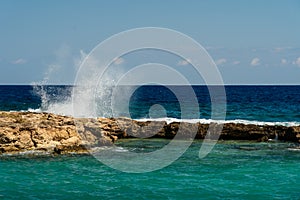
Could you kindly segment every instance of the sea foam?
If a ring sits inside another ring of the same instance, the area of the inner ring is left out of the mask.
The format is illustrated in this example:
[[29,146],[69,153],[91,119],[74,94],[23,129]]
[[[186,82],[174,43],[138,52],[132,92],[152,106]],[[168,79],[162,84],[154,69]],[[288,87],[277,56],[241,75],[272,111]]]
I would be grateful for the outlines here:
[[215,123],[221,124],[230,123],[238,124],[253,125],[263,126],[267,125],[272,126],[288,126],[286,127],[293,126],[299,126],[300,124],[300,122],[270,122],[245,120],[241,119],[229,120],[222,120],[202,119],[187,119],[167,118],[144,118],[142,119],[136,119],[134,120],[143,122],[148,121],[164,121],[168,124],[175,122],[179,122],[196,123],[206,124]]

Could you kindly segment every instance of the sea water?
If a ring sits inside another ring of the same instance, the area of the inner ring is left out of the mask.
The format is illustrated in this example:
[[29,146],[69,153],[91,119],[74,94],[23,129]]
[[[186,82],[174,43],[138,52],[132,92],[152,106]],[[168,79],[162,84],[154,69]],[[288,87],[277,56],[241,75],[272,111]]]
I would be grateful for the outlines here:
[[[287,149],[291,144],[284,143],[256,143],[233,141],[219,142],[208,156],[203,159],[197,157],[202,141],[195,141],[184,155],[171,165],[159,170],[147,173],[136,174],[121,172],[110,168],[89,155],[29,157],[7,157],[1,158],[0,167],[0,175],[1,179],[0,186],[0,199],[6,199],[299,199],[300,195],[299,187],[300,173],[300,152],[291,151]],[[165,140],[136,140],[122,140],[118,142],[118,146],[131,151],[154,151],[169,142]],[[238,146],[255,146],[257,150],[249,151],[241,150]]]
[[[226,120],[246,123],[263,122],[290,122],[300,122],[300,86],[225,86],[227,103]],[[72,111],[72,96],[73,86],[31,86],[27,85],[9,86],[2,85],[0,88],[0,111],[25,111],[50,112],[60,114],[71,115]],[[161,104],[166,110],[167,118],[180,119],[181,117],[180,104],[177,98],[172,92],[172,87],[178,88],[177,90],[185,91],[185,87],[191,87],[189,86],[139,86],[133,93],[130,99],[129,110],[132,118],[137,119],[149,118],[149,108],[155,104]],[[209,91],[206,86],[193,86],[199,105],[199,111],[197,120],[206,119],[211,119],[211,100],[209,95]],[[156,118],[161,117],[157,114]]]
[[[266,143],[255,143],[247,141],[219,141],[212,151],[202,160],[198,156],[202,141],[194,141],[187,151],[177,160],[169,166],[153,172],[136,174],[132,173],[125,173],[108,167],[90,155],[70,155],[58,156],[42,155],[33,157],[29,155],[13,156],[0,156],[0,199],[126,199],[300,199],[299,187],[300,181],[300,152],[292,149],[298,144],[280,142]],[[227,102],[227,121],[260,124],[274,123],[272,124],[295,125],[300,124],[300,86],[226,86]],[[69,115],[71,107],[70,102],[72,91],[72,86],[45,86],[37,88],[30,86],[0,86],[0,110],[11,111],[21,111],[50,112]],[[168,88],[161,86],[144,86],[135,91],[130,102],[129,108],[132,118],[142,120],[150,117],[148,111],[152,104],[159,104],[164,106],[167,115],[164,119],[171,121],[181,120],[209,122],[211,113],[210,107],[211,103],[208,91],[205,86],[193,86],[200,106],[199,119],[180,119],[180,105]],[[130,139],[118,141],[116,151],[129,151],[141,153],[154,151],[168,144],[169,140],[155,139]],[[184,90],[184,86],[176,86]]]

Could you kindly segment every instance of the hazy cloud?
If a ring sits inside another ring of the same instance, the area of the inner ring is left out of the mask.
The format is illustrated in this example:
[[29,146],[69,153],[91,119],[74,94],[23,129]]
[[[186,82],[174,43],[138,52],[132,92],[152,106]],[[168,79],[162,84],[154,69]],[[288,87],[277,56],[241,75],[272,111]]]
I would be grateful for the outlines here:
[[220,50],[225,48],[226,47],[216,46],[206,46],[205,49],[208,50]]
[[296,66],[300,67],[300,58],[299,56],[296,60],[296,61],[293,62],[293,64],[298,65]]
[[253,58],[250,64],[252,66],[257,66],[261,64],[260,61],[260,59],[256,57],[257,58]]
[[236,65],[240,64],[240,61],[235,61],[231,64]]
[[120,57],[118,59],[117,57],[114,61],[114,64],[117,65],[119,65],[125,62],[125,59]]
[[21,58],[11,61],[11,64],[19,65],[27,63],[27,60],[23,59],[24,58]]
[[65,60],[67,59],[72,55],[70,46],[69,46],[66,44],[62,44],[54,53],[56,57],[57,60]]
[[224,58],[222,58],[215,61],[216,66],[217,65],[221,65],[226,63],[228,61]]
[[285,48],[283,47],[278,47],[274,48],[274,51],[278,53],[279,52],[283,51]]
[[182,60],[178,61],[177,65],[180,66],[185,66],[190,64],[191,60],[187,59],[188,60]]
[[276,47],[275,49],[274,47],[274,52],[278,53],[281,52],[285,51],[286,50],[292,49],[292,47]]
[[281,64],[284,65],[288,63],[289,62],[285,59],[281,59]]

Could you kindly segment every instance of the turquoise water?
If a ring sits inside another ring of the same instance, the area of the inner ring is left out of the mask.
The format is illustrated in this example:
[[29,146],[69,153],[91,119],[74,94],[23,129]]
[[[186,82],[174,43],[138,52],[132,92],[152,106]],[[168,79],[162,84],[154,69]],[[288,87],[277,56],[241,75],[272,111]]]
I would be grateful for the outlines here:
[[[88,155],[60,156],[56,157],[46,156],[35,158],[9,156],[0,158],[0,199],[300,199],[300,194],[299,186],[300,182],[300,152],[287,150],[295,144],[287,143],[258,143],[231,141],[219,142],[208,156],[203,159],[198,158],[199,149],[202,141],[195,141],[182,157],[169,166],[157,171],[139,174],[124,173],[110,168]],[[143,151],[147,152],[157,150],[170,141],[166,140],[150,140],[134,139],[119,141],[118,145],[129,151]],[[243,150],[239,147],[254,149],[250,151]]]

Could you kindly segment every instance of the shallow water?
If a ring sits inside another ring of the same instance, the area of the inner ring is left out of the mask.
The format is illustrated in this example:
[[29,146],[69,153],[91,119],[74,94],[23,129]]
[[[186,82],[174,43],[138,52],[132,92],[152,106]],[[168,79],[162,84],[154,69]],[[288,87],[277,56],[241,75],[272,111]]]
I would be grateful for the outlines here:
[[[0,199],[7,199],[97,199],[197,199],[251,199],[255,198],[262,199],[299,199],[300,195],[299,187],[300,181],[300,151],[292,151],[287,149],[296,145],[289,143],[258,143],[235,141],[219,142],[208,156],[203,159],[198,159],[198,154],[202,141],[195,141],[185,153],[171,165],[162,169],[148,173],[134,174],[121,172],[110,168],[89,155],[57,156],[41,156],[36,158],[4,156],[0,160]],[[154,139],[149,140],[133,139],[119,141],[117,149],[139,152],[148,152],[157,150],[167,144],[169,140]],[[240,147],[255,147],[250,151],[241,149]]]

